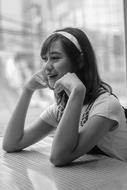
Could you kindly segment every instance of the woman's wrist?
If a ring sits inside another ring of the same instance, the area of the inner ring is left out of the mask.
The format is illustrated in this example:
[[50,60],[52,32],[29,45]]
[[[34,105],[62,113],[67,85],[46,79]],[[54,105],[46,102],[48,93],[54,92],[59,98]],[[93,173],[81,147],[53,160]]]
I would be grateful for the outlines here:
[[86,90],[83,88],[78,87],[73,89],[69,98],[71,100],[75,100],[73,101],[77,100],[83,103],[83,102],[85,98]]
[[72,94],[83,97],[85,97],[86,92],[86,88],[82,85],[76,87],[72,90]]
[[35,89],[29,88],[26,84],[23,88],[23,91],[29,93],[33,94],[35,91]]

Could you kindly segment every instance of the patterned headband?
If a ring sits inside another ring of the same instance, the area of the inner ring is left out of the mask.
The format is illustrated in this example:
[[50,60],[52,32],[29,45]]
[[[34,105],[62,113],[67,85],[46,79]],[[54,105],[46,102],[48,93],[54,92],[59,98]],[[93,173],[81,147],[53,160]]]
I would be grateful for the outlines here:
[[80,52],[81,54],[82,52],[82,51],[78,41],[75,36],[67,32],[63,31],[59,31],[57,32],[52,33],[55,34],[61,34],[62,35],[71,41],[77,48]]

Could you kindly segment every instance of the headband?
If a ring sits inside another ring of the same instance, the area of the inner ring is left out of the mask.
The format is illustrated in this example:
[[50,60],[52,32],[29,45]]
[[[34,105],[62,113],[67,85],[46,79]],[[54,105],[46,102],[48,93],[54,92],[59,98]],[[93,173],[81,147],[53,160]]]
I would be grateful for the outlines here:
[[81,54],[82,52],[82,51],[78,41],[75,36],[67,32],[63,31],[60,31],[52,33],[55,34],[60,34],[70,40],[77,48],[80,52]]

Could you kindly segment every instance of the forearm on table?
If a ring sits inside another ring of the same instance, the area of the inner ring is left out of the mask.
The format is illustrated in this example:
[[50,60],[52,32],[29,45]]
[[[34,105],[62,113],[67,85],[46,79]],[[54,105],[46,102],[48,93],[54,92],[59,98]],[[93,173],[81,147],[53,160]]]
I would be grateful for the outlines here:
[[6,129],[3,142],[3,146],[7,146],[7,143],[9,146],[13,146],[17,144],[21,139],[23,135],[24,130],[24,126],[26,115],[28,108],[33,92],[25,88],[24,89],[20,98],[14,111],[10,120]]
[[84,98],[85,94],[84,93],[74,92],[70,95],[70,96],[62,117],[57,129],[54,139],[52,147],[52,155],[56,155],[65,153],[66,154],[71,153],[77,145],[78,141],[79,120],[83,103]]

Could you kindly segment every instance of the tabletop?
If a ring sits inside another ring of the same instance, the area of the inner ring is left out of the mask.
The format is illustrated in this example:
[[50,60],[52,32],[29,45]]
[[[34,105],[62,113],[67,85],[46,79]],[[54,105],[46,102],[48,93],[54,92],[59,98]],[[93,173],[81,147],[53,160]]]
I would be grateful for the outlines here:
[[[49,160],[50,151],[51,147],[52,139],[51,137],[46,137],[45,139],[39,142],[20,152],[14,153],[7,153],[2,150],[2,146],[0,146],[0,190],[127,190],[127,163],[114,159],[108,157],[103,155],[85,155],[81,157],[68,166],[60,167],[56,167],[51,164]],[[2,137],[0,140],[0,144],[2,144]]]

